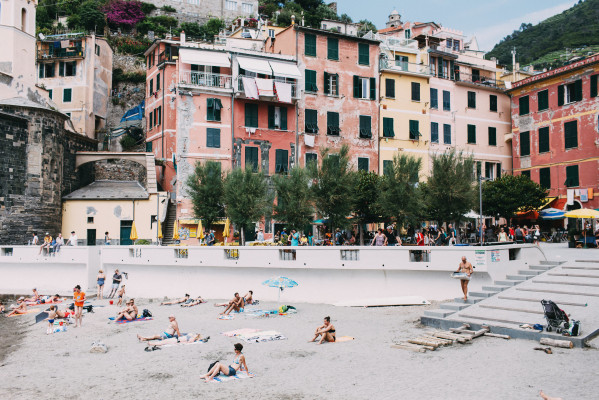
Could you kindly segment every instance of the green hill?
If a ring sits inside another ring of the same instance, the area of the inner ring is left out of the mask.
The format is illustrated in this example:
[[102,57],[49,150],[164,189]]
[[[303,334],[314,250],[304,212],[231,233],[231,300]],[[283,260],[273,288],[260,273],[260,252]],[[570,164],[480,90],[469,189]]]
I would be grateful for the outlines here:
[[500,41],[485,57],[496,57],[501,65],[511,66],[512,61],[511,50],[516,46],[517,60],[521,65],[533,65],[537,68],[555,67],[567,61],[564,57],[568,48],[573,55],[583,55],[596,49],[595,45],[599,45],[599,0],[580,0],[576,5],[560,14],[551,17],[535,25],[523,23],[520,28]]

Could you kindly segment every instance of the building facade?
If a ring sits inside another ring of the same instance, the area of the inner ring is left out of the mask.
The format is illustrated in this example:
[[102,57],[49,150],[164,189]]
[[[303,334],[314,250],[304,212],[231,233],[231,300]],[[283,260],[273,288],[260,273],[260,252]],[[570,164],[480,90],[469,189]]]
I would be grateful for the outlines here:
[[514,157],[514,173],[527,175],[533,180],[549,190],[549,196],[567,200],[553,203],[561,209],[590,208],[599,208],[599,158],[598,97],[599,55],[595,55],[583,60],[512,83],[511,95],[512,129],[512,149]]
[[112,87],[112,64],[113,52],[106,40],[93,35],[89,36],[82,34],[50,35],[37,42],[37,84],[47,90],[50,98],[60,110],[70,117],[75,130],[92,138],[97,138],[97,132],[105,128],[107,115],[108,104]]

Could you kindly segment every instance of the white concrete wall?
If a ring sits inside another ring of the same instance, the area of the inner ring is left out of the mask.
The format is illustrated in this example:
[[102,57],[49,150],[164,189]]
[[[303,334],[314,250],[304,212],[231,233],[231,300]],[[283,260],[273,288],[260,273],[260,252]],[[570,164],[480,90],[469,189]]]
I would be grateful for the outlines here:
[[[474,247],[312,247],[308,248],[276,247],[190,247],[120,246],[65,248],[58,257],[38,257],[36,249],[24,246],[13,248],[13,256],[4,255],[7,247],[0,248],[0,276],[7,277],[0,282],[0,293],[18,293],[30,291],[33,286],[45,292],[69,292],[74,285],[87,279],[88,292],[94,292],[96,274],[101,267],[110,278],[115,268],[128,273],[129,279],[124,281],[130,297],[177,297],[186,292],[208,298],[229,298],[236,292],[254,291],[257,299],[277,300],[277,290],[260,285],[264,280],[282,275],[297,281],[300,286],[284,291],[280,300],[286,302],[334,303],[351,300],[418,295],[430,300],[443,300],[460,295],[459,284],[448,275],[457,268],[463,254],[475,265],[475,273],[470,288],[476,290],[517,271],[546,258],[536,245],[510,245],[480,248]],[[410,262],[410,250],[430,250],[430,262]],[[341,253],[345,250],[359,250],[359,261],[341,261]],[[296,250],[296,260],[280,260],[280,250]],[[226,259],[225,250],[239,250],[239,259]],[[519,253],[516,260],[509,262],[509,248]],[[176,252],[187,249],[188,258],[176,258]],[[475,250],[482,251],[477,258]]]

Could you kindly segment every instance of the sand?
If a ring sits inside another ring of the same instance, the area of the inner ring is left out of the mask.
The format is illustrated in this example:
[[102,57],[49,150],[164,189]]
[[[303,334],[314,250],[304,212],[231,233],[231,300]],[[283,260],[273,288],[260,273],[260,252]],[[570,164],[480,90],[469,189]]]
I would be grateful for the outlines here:
[[[479,338],[473,344],[449,347],[423,354],[390,348],[394,341],[420,335],[426,328],[419,325],[419,317],[426,308],[437,308],[439,303],[428,306],[378,308],[338,308],[327,305],[297,304],[298,314],[258,319],[237,314],[233,320],[217,320],[219,310],[210,303],[190,308],[157,305],[157,301],[139,300],[140,310],[147,307],[154,315],[154,321],[109,325],[108,318],[118,309],[105,301],[93,301],[105,306],[85,316],[83,328],[69,328],[67,332],[47,335],[45,323],[33,324],[33,315],[20,317],[25,326],[19,347],[5,358],[0,368],[2,378],[1,399],[93,398],[162,399],[168,398],[251,399],[397,399],[466,399],[535,398],[539,390],[566,399],[596,399],[594,392],[599,376],[599,354],[597,349],[554,349],[552,356],[532,349],[538,344],[532,341]],[[214,360],[232,361],[234,339],[219,334],[239,327],[281,331],[289,339],[264,343],[245,344],[244,353],[254,378],[223,383],[206,383],[198,378]],[[137,342],[136,334],[151,335],[162,332],[168,324],[167,315],[175,313],[183,331],[198,332],[212,337],[207,344],[171,347],[152,352],[144,352],[145,345]],[[357,337],[351,342],[319,345],[307,342],[316,327],[327,314],[331,316],[339,336],[347,335]],[[94,340],[102,340],[110,349],[106,354],[89,353],[90,346]],[[275,304],[264,303],[259,308],[273,308]]]

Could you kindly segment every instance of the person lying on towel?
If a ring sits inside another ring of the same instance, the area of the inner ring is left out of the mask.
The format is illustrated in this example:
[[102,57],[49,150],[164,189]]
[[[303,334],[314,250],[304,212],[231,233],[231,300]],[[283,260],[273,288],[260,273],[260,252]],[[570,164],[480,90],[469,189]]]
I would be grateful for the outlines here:
[[141,335],[137,335],[139,341],[162,340],[170,339],[175,337],[178,343],[180,341],[179,337],[182,336],[180,332],[178,324],[174,315],[169,315],[169,325],[167,329],[163,333],[149,337],[142,337]]
[[187,334],[183,334],[181,337],[177,338],[174,337],[161,340],[156,340],[148,341],[148,346],[161,346],[180,343],[184,344],[188,344],[198,342],[207,342],[211,337],[202,338],[200,334],[189,333]]
[[171,305],[185,303],[191,302],[193,300],[190,300],[190,295],[186,293],[184,297],[173,301],[167,302],[163,302],[159,305]]
[[183,304],[181,304],[181,307],[190,307],[198,305],[207,302],[200,296],[196,297],[198,298],[192,299],[191,299]]

